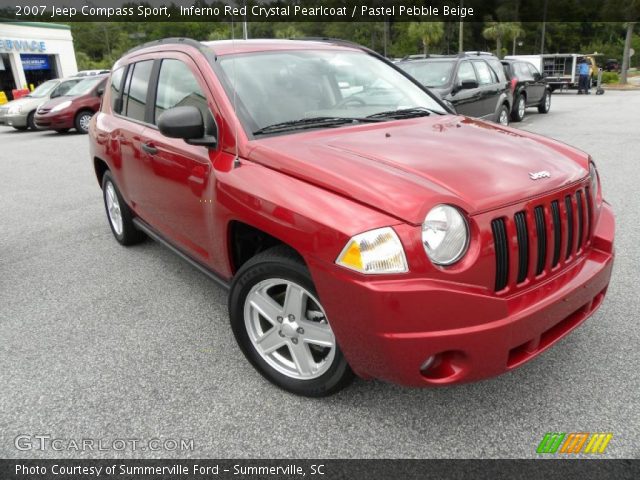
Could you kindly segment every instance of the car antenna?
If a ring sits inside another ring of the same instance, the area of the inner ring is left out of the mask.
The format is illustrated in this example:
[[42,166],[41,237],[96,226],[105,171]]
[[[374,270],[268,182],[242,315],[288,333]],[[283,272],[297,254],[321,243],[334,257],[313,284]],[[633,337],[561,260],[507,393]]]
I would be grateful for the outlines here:
[[232,86],[233,90],[233,101],[234,119],[235,157],[233,161],[233,167],[237,168],[241,166],[241,163],[239,158],[238,137],[238,131],[237,98],[237,90],[236,61],[235,28],[234,16],[232,15],[231,19],[232,35],[233,57],[232,56],[233,72],[233,82]]

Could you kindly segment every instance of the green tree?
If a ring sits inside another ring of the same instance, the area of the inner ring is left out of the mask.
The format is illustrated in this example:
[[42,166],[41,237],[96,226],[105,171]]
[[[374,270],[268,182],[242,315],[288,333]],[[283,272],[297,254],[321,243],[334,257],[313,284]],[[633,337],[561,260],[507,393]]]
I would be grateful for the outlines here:
[[524,34],[524,32],[519,22],[499,22],[491,20],[486,23],[482,33],[485,39],[496,41],[496,54],[498,57],[502,57],[502,46],[503,40],[515,39]]
[[444,34],[444,26],[443,22],[411,22],[408,26],[407,33],[410,38],[421,41],[424,55],[427,56],[429,52],[430,47],[440,41]]

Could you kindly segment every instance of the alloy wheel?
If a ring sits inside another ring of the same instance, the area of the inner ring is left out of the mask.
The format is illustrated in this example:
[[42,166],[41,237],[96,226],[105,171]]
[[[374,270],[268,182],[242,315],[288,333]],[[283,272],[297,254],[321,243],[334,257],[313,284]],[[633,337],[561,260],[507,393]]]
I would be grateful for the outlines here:
[[244,308],[244,318],[246,330],[253,347],[269,366],[288,377],[300,380],[310,380],[322,376],[332,365],[336,352],[336,341],[323,309],[318,300],[313,294],[298,284],[288,280],[275,278],[262,281],[253,286],[246,298]]
[[109,219],[112,226],[117,235],[121,235],[123,231],[123,223],[122,214],[118,198],[112,183],[108,182],[106,186],[105,197]]

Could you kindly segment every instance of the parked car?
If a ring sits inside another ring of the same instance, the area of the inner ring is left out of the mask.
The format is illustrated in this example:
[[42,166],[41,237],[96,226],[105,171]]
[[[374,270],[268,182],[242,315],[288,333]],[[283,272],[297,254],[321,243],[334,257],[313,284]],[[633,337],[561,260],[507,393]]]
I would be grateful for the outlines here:
[[621,68],[620,69],[620,64],[618,60],[616,59],[608,59],[605,64],[604,69],[605,71],[610,72],[619,72]]
[[81,79],[77,78],[65,78],[49,80],[40,85],[30,93],[23,97],[0,106],[0,125],[10,126],[17,130],[36,129],[34,118],[37,108],[51,99],[57,98],[66,94],[74,85],[78,83]]
[[439,56],[420,59],[409,59],[398,62],[397,65],[418,80],[421,84],[437,93],[442,99],[452,104],[457,112],[464,115],[491,120],[506,126],[509,122],[509,116],[513,101],[506,77],[499,59],[492,55],[478,51],[477,54],[462,54],[455,56]]
[[551,90],[549,86],[545,81],[542,75],[530,62],[514,60],[502,60],[506,77],[509,81],[514,100],[511,112],[511,120],[518,122],[523,120],[525,113],[527,107],[536,107],[540,113],[548,113],[551,105]]
[[542,136],[448,113],[442,103],[410,76],[371,50],[338,41],[258,40],[202,43],[186,39],[170,39],[142,45],[116,62],[101,107],[90,123],[90,155],[103,196],[107,221],[117,242],[132,246],[150,235],[228,290],[231,327],[242,352],[261,374],[281,388],[303,395],[320,396],[338,391],[356,375],[416,386],[446,385],[481,379],[512,370],[546,350],[588,318],[603,302],[613,265],[614,218],[611,207],[603,200],[597,169],[588,154]]
[[100,76],[91,76],[83,79],[70,89],[65,95],[49,101],[40,106],[37,110],[34,119],[37,128],[54,130],[60,133],[64,133],[74,127],[79,133],[87,133],[91,118],[99,108],[108,76],[102,75]]

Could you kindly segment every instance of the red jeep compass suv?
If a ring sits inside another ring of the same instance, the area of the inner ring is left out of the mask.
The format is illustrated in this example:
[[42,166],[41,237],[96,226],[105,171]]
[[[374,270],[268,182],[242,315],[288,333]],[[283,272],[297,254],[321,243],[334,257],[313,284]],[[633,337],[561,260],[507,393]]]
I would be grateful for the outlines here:
[[605,296],[613,264],[614,215],[602,196],[597,169],[588,154],[541,136],[448,113],[444,105],[415,80],[370,50],[336,41],[251,40],[201,43],[185,39],[168,39],[133,49],[115,64],[101,107],[90,123],[91,155],[114,237],[123,245],[132,245],[147,235],[162,243],[229,290],[230,323],[241,350],[261,374],[282,388],[307,396],[327,395],[345,386],[356,375],[416,386],[443,385],[476,380],[510,371],[544,351],[592,315]]

